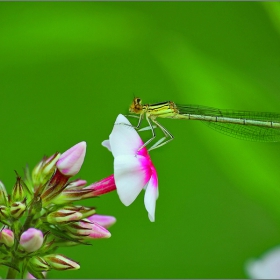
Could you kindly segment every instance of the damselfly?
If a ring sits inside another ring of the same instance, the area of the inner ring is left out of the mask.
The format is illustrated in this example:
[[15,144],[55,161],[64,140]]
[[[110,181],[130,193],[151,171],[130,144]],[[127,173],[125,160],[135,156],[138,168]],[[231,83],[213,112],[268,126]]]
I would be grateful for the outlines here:
[[276,113],[260,112],[225,110],[197,105],[180,105],[170,101],[153,104],[149,104],[141,105],[141,98],[135,98],[129,109],[129,113],[139,114],[139,120],[136,128],[139,128],[144,117],[145,116],[150,128],[152,132],[152,138],[147,141],[140,149],[147,145],[156,137],[154,127],[159,127],[163,132],[165,136],[150,148],[150,150],[157,148],[166,144],[175,138],[173,135],[156,120],[158,118],[184,119],[187,120],[198,120],[202,121],[210,127],[227,135],[242,139],[257,141],[262,141],[275,142],[280,141],[280,114]]

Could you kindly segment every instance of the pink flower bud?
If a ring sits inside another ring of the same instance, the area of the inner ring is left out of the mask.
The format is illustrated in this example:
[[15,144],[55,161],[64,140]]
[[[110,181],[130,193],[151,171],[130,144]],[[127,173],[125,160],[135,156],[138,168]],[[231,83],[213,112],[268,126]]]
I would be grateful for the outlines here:
[[92,193],[87,195],[87,197],[92,197],[101,195],[116,190],[116,186],[114,178],[114,175],[110,175],[110,176],[103,179],[90,185],[83,189],[91,189],[92,191]]
[[20,238],[20,245],[28,252],[32,252],[36,251],[42,246],[43,242],[43,234],[41,231],[34,228],[29,228],[27,231],[23,232]]
[[75,189],[81,189],[86,186],[87,182],[86,180],[78,179],[73,181],[72,181],[69,183],[68,184],[66,188],[68,190],[73,189],[77,190]]
[[79,171],[83,163],[86,151],[86,141],[85,143],[84,141],[77,144],[62,154],[56,164],[57,167],[63,175],[72,176],[76,175]]
[[110,238],[111,236],[111,234],[107,229],[96,223],[92,223],[90,220],[86,219],[82,220],[84,221],[79,222],[80,225],[86,227],[91,227],[91,231],[90,231],[88,236],[86,237],[88,238],[95,239],[106,238]]
[[64,223],[68,222],[81,220],[83,218],[83,214],[77,211],[73,210],[63,209],[58,210],[58,211],[50,213],[47,217],[47,221],[52,224]]
[[4,243],[7,247],[12,247],[14,244],[14,235],[13,231],[12,231],[8,229],[2,229],[4,230],[0,231],[0,243]]
[[50,255],[44,256],[44,260],[46,260],[51,267],[52,268],[58,270],[77,270],[80,268],[79,264],[72,260],[62,255],[58,254],[52,254]]
[[100,215],[95,214],[89,217],[88,218],[91,222],[96,223],[103,227],[107,228],[111,226],[116,222],[116,218],[112,216]]

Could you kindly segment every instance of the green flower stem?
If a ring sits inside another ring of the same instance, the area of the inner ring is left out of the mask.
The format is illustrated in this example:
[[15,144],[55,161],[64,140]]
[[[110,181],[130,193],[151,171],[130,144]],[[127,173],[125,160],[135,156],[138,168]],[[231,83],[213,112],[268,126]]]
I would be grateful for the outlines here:
[[[9,267],[8,273],[7,274],[6,279],[15,279],[17,275],[18,271],[13,268]],[[13,258],[11,262],[17,267],[19,263],[19,260],[15,258]]]

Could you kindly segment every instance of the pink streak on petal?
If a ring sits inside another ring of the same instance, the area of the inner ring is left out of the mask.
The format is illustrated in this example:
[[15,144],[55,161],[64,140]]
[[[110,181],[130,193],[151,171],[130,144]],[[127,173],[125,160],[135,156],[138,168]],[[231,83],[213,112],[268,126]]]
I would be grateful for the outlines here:
[[152,163],[149,158],[141,156],[139,156],[137,157],[145,174],[144,184],[146,185],[149,181],[152,175]]
[[[143,147],[142,149],[138,151],[138,155],[141,155],[145,157],[150,159],[150,156],[149,155],[146,147]],[[141,147],[140,145],[139,147]]]
[[57,161],[56,165],[57,167],[63,175],[72,176],[76,175],[79,171],[83,163],[86,151],[86,141],[85,143],[84,141],[77,144],[71,148],[61,155],[60,159]]

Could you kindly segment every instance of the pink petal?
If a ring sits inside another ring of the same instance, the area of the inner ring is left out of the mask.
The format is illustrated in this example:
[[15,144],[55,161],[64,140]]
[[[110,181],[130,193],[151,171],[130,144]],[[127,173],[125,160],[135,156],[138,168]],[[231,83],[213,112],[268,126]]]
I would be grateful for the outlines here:
[[33,228],[29,228],[29,229],[25,231],[21,234],[20,241],[21,246],[28,252],[33,252],[38,250],[42,246],[43,242],[43,234],[40,230]]
[[[89,237],[88,235],[87,238],[99,239],[100,238],[107,238],[111,237],[111,233],[104,227],[98,224],[99,223],[94,223],[88,220],[89,219],[83,219],[85,220],[80,222],[80,225],[84,227],[92,229],[90,231]],[[88,223],[83,221],[88,221],[90,223]]]
[[77,144],[62,154],[56,164],[57,167],[63,175],[72,176],[76,175],[79,172],[84,160],[85,155],[86,151],[86,141],[85,143],[84,141]]
[[156,201],[158,197],[158,182],[156,173],[154,173],[151,178],[147,186],[144,199],[144,203],[147,211],[148,211],[148,215],[151,222],[154,222],[155,220],[155,215]]
[[147,175],[147,167],[141,163],[141,160],[146,159],[141,156],[135,156],[126,155],[122,156],[115,157],[114,166],[114,176],[118,194],[120,199],[124,205],[129,206],[136,198],[141,191],[145,186],[150,179]]
[[107,228],[114,224],[116,222],[116,218],[112,216],[102,215],[95,214],[87,218],[89,220],[92,222],[97,223],[103,227]]
[[143,142],[138,134],[126,117],[122,116],[124,115],[119,114],[117,118],[111,134],[110,135],[110,144],[112,152],[114,157],[121,155],[133,155],[137,154],[138,149],[143,145]]

